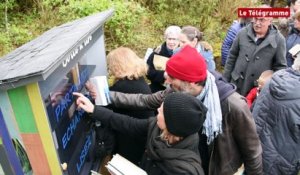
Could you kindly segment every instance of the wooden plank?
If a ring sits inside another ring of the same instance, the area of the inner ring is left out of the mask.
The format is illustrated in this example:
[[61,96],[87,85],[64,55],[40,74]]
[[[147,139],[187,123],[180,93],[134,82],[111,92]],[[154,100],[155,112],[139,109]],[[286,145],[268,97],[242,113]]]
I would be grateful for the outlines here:
[[19,129],[21,133],[37,133],[37,130],[35,122],[28,97],[27,92],[24,86],[8,90],[8,95],[14,112]]
[[44,153],[42,142],[40,138],[40,135],[36,133],[37,134],[21,134],[21,135],[23,139],[26,151],[28,153],[28,157],[30,161],[33,170],[33,174],[42,175],[50,175],[52,174],[50,170],[45,152]]
[[[16,175],[15,174],[11,165],[10,164],[10,163],[6,155],[5,149],[3,144],[2,146],[2,143],[0,143],[0,175],[1,175],[1,173],[12,175]],[[0,140],[1,142],[1,137]]]
[[4,148],[0,154],[0,159],[2,159],[1,164],[5,170],[3,171],[9,171],[10,167],[14,173],[5,173],[8,174],[13,174],[22,175],[23,173],[22,166],[21,168],[20,160],[17,156],[17,154],[13,144],[12,145],[12,140],[9,134],[8,129],[4,120],[3,114],[2,113],[0,108],[0,146]]
[[8,96],[7,91],[0,91],[0,105],[4,119],[5,122],[8,129],[9,133],[11,137],[12,138],[16,138],[20,140],[21,140],[21,137],[19,133],[19,130],[11,104]]
[[49,124],[46,112],[43,101],[41,97],[40,90],[37,83],[34,83],[26,86],[31,106],[35,106],[32,109],[38,130],[41,137],[42,144],[50,167],[51,173],[56,175],[57,174],[62,174],[55,147],[53,141],[51,133],[50,124]]

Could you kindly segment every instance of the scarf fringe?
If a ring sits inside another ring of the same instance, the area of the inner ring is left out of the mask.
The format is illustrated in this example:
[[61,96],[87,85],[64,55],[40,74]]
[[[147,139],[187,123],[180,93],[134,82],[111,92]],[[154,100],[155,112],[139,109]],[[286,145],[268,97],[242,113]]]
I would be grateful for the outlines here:
[[200,99],[207,108],[208,109],[205,121],[204,121],[202,133],[206,135],[207,137],[207,143],[208,145],[212,143],[215,138],[220,134],[222,133],[222,115],[220,101],[219,95],[216,84],[215,83],[215,78],[208,70],[207,72],[207,80],[205,86],[200,94],[197,98]]

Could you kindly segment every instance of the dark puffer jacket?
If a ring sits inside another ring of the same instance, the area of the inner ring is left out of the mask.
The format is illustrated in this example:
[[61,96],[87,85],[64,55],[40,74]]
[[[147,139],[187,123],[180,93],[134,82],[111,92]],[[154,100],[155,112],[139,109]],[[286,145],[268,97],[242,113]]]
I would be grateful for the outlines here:
[[300,90],[300,73],[288,68],[288,69],[279,71],[275,73],[269,83],[265,85],[262,91],[258,97],[257,101],[253,110],[253,114],[256,123],[259,136],[262,143],[263,153],[263,170],[265,175],[297,175],[300,169]]
[[235,20],[228,30],[226,36],[223,41],[221,51],[221,59],[222,57],[221,65],[224,66],[226,62],[228,55],[229,51],[236,36],[238,32],[242,29],[242,25],[237,21]]

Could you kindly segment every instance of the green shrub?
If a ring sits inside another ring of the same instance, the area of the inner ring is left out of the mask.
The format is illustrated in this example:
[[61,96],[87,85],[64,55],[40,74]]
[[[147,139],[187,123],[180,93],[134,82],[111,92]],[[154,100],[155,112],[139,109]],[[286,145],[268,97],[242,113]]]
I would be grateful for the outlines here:
[[0,54],[3,55],[9,52],[25,43],[30,41],[33,37],[33,34],[28,29],[23,26],[21,27],[14,24],[10,24],[12,25],[9,25],[8,31],[5,31],[3,27],[0,31]]
[[90,15],[91,14],[109,9],[110,8],[114,8],[115,12],[111,19],[106,23],[105,28],[105,34],[107,42],[108,50],[120,46],[131,46],[136,40],[137,36],[136,29],[140,26],[140,22],[143,16],[148,14],[147,10],[138,3],[133,1],[126,1],[118,0],[120,1],[100,0],[92,0],[88,1],[70,0],[67,5],[61,7],[59,11],[60,16],[63,16],[68,19],[74,19]]
[[[249,7],[252,0],[151,0],[58,0],[7,0],[4,2],[0,1],[0,11],[4,11],[7,7],[7,19],[4,18],[5,15],[0,15],[0,56],[5,54],[55,26],[111,8],[115,8],[115,12],[112,17],[105,25],[106,50],[110,51],[112,49],[121,46],[126,46],[131,48],[143,57],[147,47],[155,47],[163,41],[163,33],[166,27],[170,25],[180,25],[178,26],[192,25],[199,28],[205,35],[205,39],[213,46],[216,63],[219,60],[221,44],[228,28],[234,19],[237,19],[236,11],[237,7]],[[279,4],[285,0],[278,0]]]
[[6,53],[12,50],[13,48],[13,46],[10,39],[6,33],[2,32],[0,32],[0,53]]

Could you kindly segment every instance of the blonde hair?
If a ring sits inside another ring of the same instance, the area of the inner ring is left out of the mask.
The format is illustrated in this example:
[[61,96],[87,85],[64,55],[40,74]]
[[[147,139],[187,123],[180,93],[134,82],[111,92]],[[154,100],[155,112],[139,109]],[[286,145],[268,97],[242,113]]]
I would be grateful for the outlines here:
[[299,20],[300,20],[300,10],[297,10],[294,15],[293,18]]
[[266,82],[270,80],[274,72],[273,70],[265,70],[264,73],[263,71],[257,81],[258,85],[258,87],[262,88],[265,84]]
[[146,75],[148,68],[147,64],[142,59],[137,56],[135,52],[128,48],[124,47],[120,47],[118,48],[113,50],[107,55],[107,59],[109,74],[113,76],[117,80],[126,78],[130,80],[137,79]]
[[164,129],[160,135],[160,138],[164,141],[165,141],[167,145],[171,145],[176,143],[182,140],[184,138],[182,137],[176,136],[172,134],[166,129]]
[[264,70],[266,71],[262,72],[259,78],[262,78],[264,81],[267,80],[272,77],[272,76],[274,72],[273,70]]

